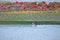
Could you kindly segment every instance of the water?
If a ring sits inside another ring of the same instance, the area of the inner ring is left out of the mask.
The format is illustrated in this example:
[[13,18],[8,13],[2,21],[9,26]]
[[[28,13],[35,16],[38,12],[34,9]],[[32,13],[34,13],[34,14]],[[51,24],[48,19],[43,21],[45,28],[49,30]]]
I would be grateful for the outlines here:
[[0,25],[0,40],[60,40],[60,25],[36,25],[36,27],[35,27],[31,25]]

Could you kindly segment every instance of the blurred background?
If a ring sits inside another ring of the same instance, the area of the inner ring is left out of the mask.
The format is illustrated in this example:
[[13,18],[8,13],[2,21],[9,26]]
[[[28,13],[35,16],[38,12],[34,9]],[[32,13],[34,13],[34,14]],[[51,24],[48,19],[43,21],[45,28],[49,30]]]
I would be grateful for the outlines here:
[[[33,26],[35,25],[12,25],[14,24],[10,25],[6,25],[8,24],[4,25],[0,24],[0,40],[60,40],[60,25],[36,25],[36,27]],[[0,0],[1,2],[8,1],[13,2],[17,1],[30,2],[40,2],[45,1],[47,3],[52,2],[56,2],[54,1],[59,2],[60,2],[60,0]]]

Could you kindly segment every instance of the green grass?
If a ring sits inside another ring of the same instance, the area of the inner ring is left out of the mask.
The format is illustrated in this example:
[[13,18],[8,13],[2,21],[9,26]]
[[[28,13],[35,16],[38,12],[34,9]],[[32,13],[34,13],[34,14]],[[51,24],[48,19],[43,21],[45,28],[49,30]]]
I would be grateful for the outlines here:
[[28,25],[33,23],[37,25],[41,25],[39,24],[44,25],[42,24],[50,25],[48,24],[53,25],[60,25],[60,21],[41,21],[37,22],[29,21],[0,21],[0,24],[24,24],[24,25],[28,24]]
[[51,13],[47,12],[48,13],[42,14],[38,13],[34,14],[30,12],[26,14],[24,14],[20,13],[16,14],[12,13],[14,14],[9,14],[6,12],[0,12],[0,24],[33,24],[31,23],[40,24],[60,24],[60,12],[56,14]]

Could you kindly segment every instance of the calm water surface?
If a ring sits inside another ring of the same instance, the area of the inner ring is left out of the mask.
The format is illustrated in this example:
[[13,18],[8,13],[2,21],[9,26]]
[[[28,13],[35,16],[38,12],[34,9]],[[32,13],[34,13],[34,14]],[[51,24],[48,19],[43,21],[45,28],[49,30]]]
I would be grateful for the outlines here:
[[60,40],[60,25],[36,25],[36,27],[35,27],[31,25],[0,25],[0,40]]

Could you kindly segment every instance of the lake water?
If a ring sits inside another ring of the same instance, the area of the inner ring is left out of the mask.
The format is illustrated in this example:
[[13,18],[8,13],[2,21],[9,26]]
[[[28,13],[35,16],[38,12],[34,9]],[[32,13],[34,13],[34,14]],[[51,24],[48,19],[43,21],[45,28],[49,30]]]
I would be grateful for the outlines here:
[[0,40],[60,40],[60,25],[36,25],[36,27],[35,27],[31,25],[0,25]]

